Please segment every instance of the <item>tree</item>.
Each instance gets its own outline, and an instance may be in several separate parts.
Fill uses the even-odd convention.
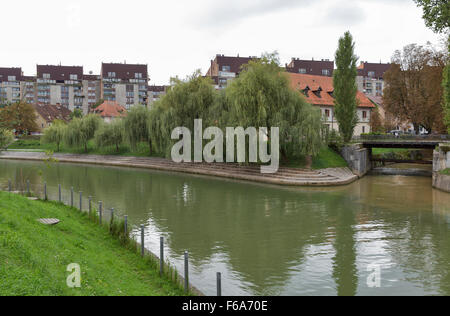
[[[82,118],[76,118],[71,121],[67,127],[64,137],[65,142],[68,146],[73,147],[84,147],[85,152],[88,152],[88,143],[94,136],[96,131],[100,126],[102,122],[100,117],[94,114],[90,114]]]
[[[371,119],[370,123],[371,127],[371,131],[375,133],[380,133],[385,132],[385,129],[383,125],[380,113],[378,107],[371,111]]]
[[[7,146],[14,141],[14,135],[12,131],[5,129],[0,129],[0,149]]]
[[[335,113],[336,118],[339,124],[339,128],[345,142],[349,142],[353,135],[354,129],[357,123],[357,111],[358,102],[356,97],[357,93],[357,86],[356,82],[357,72],[357,65],[358,58],[354,53],[354,45],[353,38],[350,32],[346,32],[339,40],[339,45],[336,53],[335,60],[337,69],[334,71],[333,80],[334,83]]]
[[[443,129],[442,112],[442,100],[443,92],[441,83],[443,70],[445,65],[445,54],[436,50],[431,47],[425,47],[413,44],[404,47],[403,52],[397,51],[392,59],[392,67],[384,74],[385,86],[383,100],[386,111],[391,113],[400,120],[411,122],[414,126],[417,134],[421,125],[430,132],[433,130],[441,131]]]
[[[10,105],[7,105],[0,109],[0,128],[5,128],[10,130],[14,130],[20,134],[26,134],[30,132],[34,132],[38,130],[38,127],[36,121],[36,114],[35,110],[32,105],[31,105],[21,101]]]
[[[215,104],[218,93],[215,90],[210,79],[202,76],[200,71],[196,71],[184,81],[177,78],[171,78],[171,86],[165,95],[157,102],[153,106],[148,119],[148,127],[149,135],[153,141],[155,148],[161,153],[168,155],[173,142],[171,139],[171,131],[176,127],[182,126],[186,127],[192,131],[194,127],[194,120],[201,119],[208,125],[210,121],[211,107]]]
[[[60,150],[60,145],[63,141],[64,137],[66,133],[67,126],[63,121],[55,120],[52,125],[44,130],[44,134],[42,138],[42,143],[47,144],[55,143],[57,146],[57,152],[61,151]]]
[[[441,33],[449,30],[450,26],[450,4],[448,0],[414,0],[419,7],[422,7],[423,11],[423,18],[427,27],[431,28],[435,33]]]
[[[445,121],[448,131],[449,134],[450,132],[450,63],[447,63],[447,65],[444,70],[443,75],[444,79],[442,84],[444,92],[443,103],[443,107],[445,115]]]
[[[144,141],[148,143],[151,155],[152,149],[151,138],[149,137],[148,124],[149,111],[144,106],[138,105],[131,108],[127,113],[127,115],[124,119],[125,139],[131,146],[132,150],[136,150],[139,143]]]
[[[78,109],[74,109],[74,110],[70,115],[70,119],[78,118],[82,118],[83,117],[83,113],[82,110]]]
[[[103,124],[96,132],[94,137],[95,143],[98,148],[108,146],[115,146],[117,152],[119,152],[119,147],[122,143],[124,139],[124,124],[123,120],[119,118],[115,120],[108,124]]]
[[[280,66],[277,53],[263,55],[259,60],[251,61],[246,65],[238,78],[234,80],[226,90],[227,102],[220,102],[225,108],[222,113],[230,112],[228,119],[221,119],[231,126],[254,127],[267,127],[269,136],[271,127],[280,127],[280,147],[281,155],[285,158],[301,155],[312,156],[317,155],[322,146],[321,132],[322,126],[320,111],[308,103],[300,93],[291,89],[288,77]],[[215,110],[216,115],[215,120],[220,121],[220,111]]]

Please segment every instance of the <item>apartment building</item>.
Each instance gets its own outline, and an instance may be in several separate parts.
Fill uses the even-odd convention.
[[[117,63],[102,63],[101,72],[101,99],[108,101],[114,101],[128,110],[133,106],[141,104],[146,106],[148,99],[147,95],[148,91],[148,83],[149,79],[148,74],[148,65]]]
[[[0,68],[0,104],[12,103],[20,101],[21,95],[20,83],[22,79],[22,68]]]
[[[36,90],[36,104],[50,104],[54,105],[58,104],[72,111],[76,109],[83,110],[84,114],[88,112],[87,107],[83,108],[84,101],[83,86],[82,80],[83,78],[83,66],[64,66],[60,65],[56,66],[52,65],[37,65]]]
[[[378,97],[383,95],[384,86],[384,82],[383,77],[385,72],[390,68],[391,64],[375,63],[361,62],[358,68],[358,73],[357,80],[358,90],[370,97]]]
[[[220,55],[216,55],[215,59],[211,60],[211,64],[206,76],[211,78],[214,81],[216,89],[222,89],[226,88],[230,81],[237,77],[242,70],[243,65],[248,64],[252,60],[259,59],[253,56],[249,57],[239,57],[239,55],[236,57]]]
[[[166,94],[168,87],[169,86],[163,86],[149,85],[148,88],[148,105],[151,106],[155,101],[159,100],[162,96]]]
[[[313,60],[302,60],[297,58],[293,58],[289,64],[286,64],[286,71],[290,73],[295,73],[312,75],[332,77],[334,69],[334,62],[327,59],[317,60],[311,59]]]
[[[37,95],[36,92],[36,77],[32,76],[22,76],[20,84],[21,98],[22,101],[24,101],[29,104],[35,104]]]
[[[334,98],[333,93],[334,89],[333,82],[333,78],[325,76],[317,76],[313,75],[289,73],[291,88],[301,93],[309,103],[320,108],[325,124],[332,130],[339,130],[339,126],[335,115]],[[357,93],[357,97],[359,104],[357,111],[358,122],[353,133],[357,136],[362,134],[371,132],[370,122],[371,118],[371,113],[375,106],[362,92],[358,91]]]

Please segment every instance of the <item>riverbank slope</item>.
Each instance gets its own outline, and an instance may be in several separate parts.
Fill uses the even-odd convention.
[[[244,180],[281,185],[304,186],[331,186],[348,184],[358,179],[347,167],[312,170],[293,168],[280,168],[278,172],[274,174],[261,174],[259,166],[244,166],[236,164],[220,163],[209,164],[205,163],[176,163],[168,159],[149,157],[132,157],[70,154],[55,154],[51,157],[60,162],[93,164],[115,166],[140,168],[161,170],[172,172],[179,172],[210,176],[214,176],[239,180]],[[39,152],[27,152],[7,151],[5,152],[0,152],[0,159],[14,159],[43,161],[49,158],[45,153]]]
[[[55,202],[31,201],[24,197],[0,191],[0,296],[112,296],[164,296],[183,295],[182,291],[173,283],[160,277],[157,269],[137,254],[124,247],[119,240],[112,237],[108,231],[89,220],[86,214]],[[67,266],[72,263],[80,264],[81,273],[81,288],[72,288],[67,287],[66,280],[71,272],[67,272]],[[40,218],[58,218],[61,222],[54,226],[46,226],[36,220]]]

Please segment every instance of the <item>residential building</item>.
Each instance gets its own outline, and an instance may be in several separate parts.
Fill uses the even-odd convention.
[[[361,62],[358,68],[358,73],[357,80],[358,90],[362,92],[368,96],[373,96],[375,97],[383,95],[384,86],[384,82],[383,77],[385,72],[390,68],[391,64],[375,63]]]
[[[82,83],[83,85],[84,101],[84,108],[88,109],[88,113],[101,98],[101,75],[93,75],[91,71],[91,73],[87,75],[83,75],[83,79]]]
[[[305,96],[306,100],[312,105],[320,107],[325,123],[331,130],[339,130],[339,126],[334,113],[334,99],[333,95],[334,89],[333,82],[333,78],[325,76],[321,76],[289,73],[290,82],[293,89],[301,93]],[[355,128],[354,134],[358,136],[364,133],[368,133],[372,130],[370,126],[371,112],[375,107],[375,106],[362,92],[358,91],[357,93],[357,97],[359,104],[357,111],[358,122]]]
[[[256,57],[239,57],[239,54],[237,57],[233,57],[221,55],[217,54],[214,60],[211,60],[211,65],[206,75],[206,76],[211,78],[214,81],[216,89],[222,89],[226,88],[230,81],[237,77],[242,70],[243,65],[248,64],[252,60],[259,59]]]
[[[22,78],[22,72],[21,68],[0,68],[0,104],[10,103],[14,103],[20,101],[21,94],[20,89],[20,82]]]
[[[147,65],[119,63],[102,63],[101,76],[101,99],[108,101],[114,101],[129,110],[133,105],[146,105],[148,101],[147,92],[148,94],[148,83],[149,79],[148,74],[148,67]]]
[[[36,122],[40,133],[46,128],[52,125],[55,120],[60,120],[65,122],[69,122],[71,118],[71,111],[67,108],[63,106],[59,105],[43,104],[35,104],[34,107],[36,111]]]
[[[166,94],[168,87],[169,86],[163,86],[149,85],[148,88],[148,105],[151,106],[153,102],[157,101],[158,100],[164,95]]]
[[[85,97],[83,89],[83,66],[60,66],[46,65],[37,65],[36,90],[36,104],[59,104],[67,108],[72,111],[76,109],[82,110],[84,114],[87,113],[88,109],[84,99]]]
[[[115,119],[115,118],[127,116],[126,115],[127,110],[122,106],[115,101],[104,101],[103,103],[91,111],[93,113],[98,115],[107,123],[108,123]]]
[[[313,60],[302,60],[297,58],[293,58],[289,64],[286,64],[286,71],[292,73],[307,74],[311,75],[324,76],[332,77],[334,69],[334,62],[327,59],[317,60],[311,59]]]
[[[29,104],[35,104],[36,102],[36,96],[37,98],[36,89],[37,85],[36,84],[36,77],[32,76],[22,76],[20,84],[21,97],[21,101],[22,100]]]

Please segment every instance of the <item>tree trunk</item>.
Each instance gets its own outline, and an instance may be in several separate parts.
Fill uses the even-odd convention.
[[[87,143],[84,144],[85,149],[85,153],[87,153],[88,152]]]
[[[119,150],[119,146],[120,145],[116,144],[116,151],[118,154]]]
[[[153,141],[149,140],[149,155],[152,155],[152,142]]]
[[[306,155],[305,157],[306,167],[305,165],[306,169],[312,169],[312,156],[310,155]]]
[[[57,146],[57,152],[61,151],[60,150],[60,144],[58,141]]]

